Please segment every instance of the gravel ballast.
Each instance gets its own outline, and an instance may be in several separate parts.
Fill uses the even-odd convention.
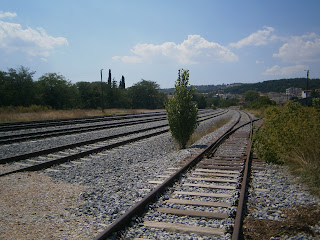
[[[247,216],[244,223],[244,230],[247,237],[258,239],[289,239],[293,240],[302,239],[320,239],[320,197],[312,196],[307,190],[307,186],[299,183],[297,178],[290,174],[288,167],[271,164],[259,163],[259,170],[254,170],[252,173],[247,206],[248,210]],[[309,218],[309,221],[305,221],[304,218]]]
[[[62,184],[82,186],[86,189],[79,194],[74,195],[73,205],[69,206],[67,211],[75,217],[75,221],[81,221],[79,219],[87,219],[83,232],[76,228],[68,236],[61,234],[58,239],[91,239],[150,191],[148,181],[153,180],[155,176],[172,167],[181,160],[197,151],[205,145],[209,140],[214,138],[224,131],[226,127],[230,126],[237,117],[236,111],[229,111],[228,113],[216,118],[208,120],[200,124],[198,131],[206,128],[222,119],[233,117],[229,123],[203,139],[198,141],[188,149],[176,151],[176,146],[171,137],[170,133],[165,134],[135,143],[107,151],[42,171],[39,173],[52,178],[56,184]],[[65,214],[59,217],[54,214],[48,208],[48,214],[52,217],[48,223],[46,229],[51,232],[58,235],[64,231],[59,230],[58,223],[63,221]],[[33,233],[22,227],[19,231],[26,236],[22,239],[34,239]],[[22,173],[7,176],[5,181],[10,181],[18,177],[22,178]],[[33,224],[32,219],[32,215],[26,214],[25,219],[26,225]],[[60,206],[59,194],[55,196],[56,206]],[[1,193],[9,191],[9,186],[1,188]],[[46,201],[47,195],[43,194],[40,204]],[[25,196],[17,194],[15,197],[17,201]],[[4,224],[11,219],[7,218],[1,222]],[[14,237],[15,232],[11,232]],[[43,184],[47,181],[42,180]],[[34,205],[38,204],[35,200]],[[42,239],[51,239],[45,237]],[[0,181],[4,181],[2,177]]]

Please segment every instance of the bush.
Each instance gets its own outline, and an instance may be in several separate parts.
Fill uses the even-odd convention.
[[[188,141],[190,137],[198,125],[197,122],[197,117],[198,109],[196,104],[192,100],[194,89],[188,89],[189,71],[184,69],[180,70],[179,69],[178,78],[175,84],[174,94],[173,98],[168,101],[166,105],[167,114],[167,118],[169,122],[169,128],[171,133],[173,137],[178,143],[181,148],[185,148]]]
[[[298,103],[292,102],[283,107],[269,107],[265,112],[265,120],[262,128],[255,136],[255,146],[259,157],[267,162],[279,163],[288,165],[294,172],[300,175],[304,179],[308,180],[309,184],[315,187],[320,183],[320,120],[320,112],[315,108],[303,107]],[[319,175],[314,176],[315,172]]]

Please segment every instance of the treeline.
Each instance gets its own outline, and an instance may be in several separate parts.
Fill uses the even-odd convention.
[[[244,84],[226,88],[224,91],[227,92],[237,94],[242,94],[249,90],[253,90],[261,92],[275,92],[284,93],[288,88],[292,87],[301,88],[306,91],[307,83],[307,82],[306,78],[293,78],[291,79],[269,80],[267,81],[249,84]],[[320,89],[320,79],[309,79],[308,82],[308,89],[311,90]]]
[[[119,83],[115,79],[111,77],[111,71],[109,71],[108,81],[84,82],[71,83],[62,75],[55,73],[47,73],[41,76],[38,80],[34,80],[34,72],[22,66],[16,69],[11,68],[6,72],[0,70],[0,107],[17,106],[28,107],[32,105],[43,106],[49,107],[55,109],[73,109],[77,108],[84,109],[115,108],[140,109],[155,109],[164,108],[165,103],[168,99],[167,94],[159,89],[159,85],[155,82],[142,79],[142,80],[131,87],[125,88],[125,79],[123,75]],[[211,94],[205,96],[194,92],[192,100],[197,103],[198,108],[202,109],[210,107],[220,107],[222,108],[237,105],[239,101],[236,99],[224,99]]]
[[[125,79],[122,75],[119,85],[114,78],[111,81],[111,72],[109,72],[108,82],[78,82],[74,84],[67,80],[64,76],[54,73],[49,73],[42,75],[36,82],[33,78],[34,72],[22,66],[17,69],[10,68],[7,72],[0,71],[0,107],[11,106],[22,106],[27,107],[33,105],[49,106],[54,109],[69,109],[80,108],[87,109],[108,108],[136,108],[155,109],[164,107],[164,103],[167,99],[167,94],[159,92],[159,85],[152,81],[142,80],[136,84],[129,88],[125,88]]]
[[[255,83],[246,84],[244,83],[239,83],[227,85],[224,84],[220,85],[206,85],[194,86],[197,93],[222,93],[243,94],[250,90],[254,90],[260,92],[273,92],[284,93],[288,88],[292,87],[301,88],[306,91],[307,83],[306,78],[293,78],[291,79],[287,79],[271,80]],[[308,89],[311,90],[320,89],[320,79],[308,79]],[[166,89],[161,89],[161,91],[168,93],[173,93],[173,88]]]

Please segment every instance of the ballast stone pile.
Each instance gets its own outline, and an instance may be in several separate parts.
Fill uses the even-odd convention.
[[[291,175],[287,167],[270,164],[264,164],[264,170],[260,171],[253,171],[251,185],[249,189],[248,204],[247,203],[248,210],[248,214],[247,218],[265,219],[270,220],[282,221],[286,215],[281,211],[284,209],[288,209],[300,205],[305,205],[315,204],[320,206],[320,199],[311,195],[306,191],[306,187],[302,184],[298,183],[296,178]],[[300,234],[293,237],[286,236],[278,237],[273,237],[270,239],[288,239],[292,240],[305,239],[318,239],[318,237],[312,237],[304,234]],[[312,226],[313,231],[319,235],[320,235],[320,221],[318,225]]]

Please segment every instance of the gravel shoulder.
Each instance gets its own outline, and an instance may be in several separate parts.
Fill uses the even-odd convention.
[[[291,175],[287,167],[272,164],[260,163],[258,165],[259,170],[252,171],[251,184],[249,190],[247,217],[244,221],[244,233],[245,239],[289,239],[293,240],[302,239],[320,239],[320,198],[310,195],[306,186],[298,182],[297,178]],[[257,167],[257,162],[252,165]]]

